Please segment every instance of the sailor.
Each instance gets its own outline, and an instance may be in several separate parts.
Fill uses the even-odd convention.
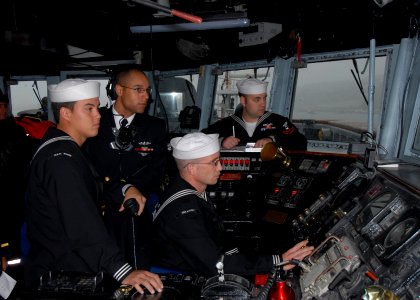
[[[231,149],[239,145],[245,145],[248,143],[255,143],[254,147],[261,148],[267,143],[274,142],[280,147],[286,150],[306,150],[307,146],[307,141],[304,135],[301,134],[296,126],[287,118],[281,115],[266,111],[267,97],[267,83],[254,78],[248,78],[237,83],[237,86],[240,99],[240,108],[232,115],[222,119],[202,130],[205,133],[218,133],[220,137],[221,146],[226,149]]]
[[[28,258],[25,264],[25,283],[28,288],[37,288],[41,277],[53,272],[64,271],[96,274],[103,271],[122,284],[134,286],[142,294],[145,288],[152,293],[162,290],[163,286],[159,276],[148,271],[136,270],[124,260],[119,248],[107,232],[98,206],[101,195],[96,173],[80,148],[87,138],[95,136],[98,132],[100,122],[99,103],[99,82],[76,79],[66,79],[58,84],[47,86],[54,116],[58,123],[56,128],[50,126],[32,160],[27,195],[27,233],[30,246]]]
[[[218,135],[197,132],[188,134],[182,137],[176,137],[171,140],[172,151],[179,173],[172,183],[165,191],[164,196],[156,207],[153,217],[154,231],[154,266],[162,267],[210,276],[218,274],[217,263],[223,260],[224,272],[241,275],[253,275],[261,273],[269,273],[273,267],[280,265],[282,261],[292,259],[301,260],[312,253],[313,247],[307,245],[308,241],[303,240],[282,254],[252,256],[241,252],[237,247],[233,247],[225,245],[222,221],[216,213],[215,207],[206,194],[206,187],[217,183],[221,170]],[[284,271],[293,268],[292,264],[285,264]]]

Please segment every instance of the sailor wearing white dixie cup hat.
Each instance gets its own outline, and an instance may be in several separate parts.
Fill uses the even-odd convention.
[[[215,184],[217,181],[222,169],[220,162],[220,155],[219,153],[220,147],[218,139],[218,134],[211,134],[207,135],[200,132],[196,132],[181,137],[173,138],[170,143],[173,150],[172,154],[175,159],[178,168],[182,177],[191,183],[199,193],[204,192],[208,184]]]
[[[186,160],[200,158],[208,156],[213,154],[219,152],[220,148],[218,141],[218,134],[211,134],[207,135],[199,132],[195,133],[188,134],[182,137],[178,137],[171,139],[170,143],[172,147],[173,151],[173,156],[178,159]]]
[[[207,128],[201,131],[205,133],[218,133],[220,136],[220,141],[223,148],[229,149],[249,143],[255,143],[254,147],[261,148],[267,143],[274,141],[279,146],[286,150],[306,150],[307,142],[305,136],[300,133],[295,125],[286,117],[266,111],[267,99],[267,83],[254,78],[248,78],[237,82],[238,93],[240,98],[240,108],[235,111],[235,114],[222,119],[212,124]]]
[[[312,252],[313,246],[302,247],[307,245],[308,241],[302,241],[283,254],[252,256],[240,252],[237,248],[231,248],[223,244],[223,222],[217,214],[214,206],[206,194],[206,186],[216,184],[222,168],[220,164],[218,134],[191,133],[171,140],[172,149],[179,174],[165,191],[153,214],[153,239],[154,258],[153,265],[156,266],[210,276],[218,275],[216,264],[223,260],[224,272],[241,275],[248,275],[262,273],[268,273],[275,266],[279,266],[282,260],[296,259],[300,261]],[[289,269],[294,266],[287,264],[284,268]]]
[[[99,104],[99,83],[78,79],[69,79],[48,87],[49,96],[52,102],[53,112],[58,123],[56,128],[50,126],[32,160],[27,195],[27,235],[31,245],[25,267],[25,284],[27,289],[37,289],[41,276],[48,276],[49,272],[71,272],[94,273],[104,272],[122,284],[132,285],[141,293],[145,287],[152,293],[162,290],[163,286],[158,275],[145,271],[135,270],[123,260],[120,250],[109,235],[97,206],[101,197],[94,170],[80,148],[86,139],[97,134],[99,126],[100,115],[98,110]]]

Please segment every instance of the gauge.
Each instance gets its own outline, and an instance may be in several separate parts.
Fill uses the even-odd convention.
[[[373,199],[358,215],[355,220],[355,224],[359,229],[368,223],[386,207],[390,201],[394,198],[392,193],[390,192],[386,192],[382,194]]]
[[[393,227],[389,232],[386,237],[384,241],[384,244],[385,248],[390,248],[398,245],[402,242],[408,237],[409,237],[416,228],[417,223],[417,219],[413,217],[411,217],[400,222]]]

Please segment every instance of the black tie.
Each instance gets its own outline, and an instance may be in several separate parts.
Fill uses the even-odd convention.
[[[126,127],[127,123],[128,123],[127,119],[122,119],[121,124],[120,122],[120,127]]]

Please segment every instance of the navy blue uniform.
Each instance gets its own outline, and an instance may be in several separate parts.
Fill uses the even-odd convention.
[[[12,256],[20,256],[20,231],[23,221],[23,210],[25,182],[32,153],[33,141],[26,134],[23,128],[15,122],[14,117],[10,116],[0,121],[0,189],[1,193],[0,208],[1,213],[0,222],[0,244],[9,243],[8,253]]]
[[[49,128],[44,138],[41,142],[41,148],[35,155],[31,165],[30,177],[27,194],[27,234],[30,245],[29,255],[25,267],[25,279],[27,287],[36,287],[40,277],[50,271],[67,271],[97,273],[102,270],[121,282],[130,272],[133,268],[125,262],[117,246],[108,233],[105,226],[98,207],[98,200],[100,196],[100,186],[95,177],[94,170],[77,144],[65,133],[55,128]],[[52,141],[43,148],[42,143],[48,140]]]
[[[235,137],[240,139],[240,145],[246,145],[246,143],[254,143],[260,139],[269,137],[285,150],[307,150],[307,141],[304,135],[299,132],[297,127],[287,118],[283,116],[269,112],[265,112],[264,115],[259,118],[254,132],[252,136],[249,136],[246,130],[245,123],[242,118],[242,110],[240,110],[235,114],[222,119],[209,126],[208,128],[202,130],[202,132],[207,134],[218,133],[221,138],[225,138],[233,135],[233,125],[235,129]]]
[[[258,273],[269,273],[275,262],[279,262],[280,258],[276,255],[264,255],[258,256],[244,255],[236,248],[225,249],[223,239],[223,225],[216,213],[215,208],[205,195],[201,195],[188,183],[178,176],[173,183],[169,186],[155,211],[153,225],[154,253],[154,265],[162,267],[191,272],[208,276],[212,276],[217,274],[216,264],[223,256],[224,272],[241,275],[254,275]],[[176,195],[181,197],[172,197]]]
[[[105,221],[110,232],[124,253],[127,260],[132,263],[136,262],[138,268],[148,268],[148,263],[144,247],[144,242],[147,238],[148,231],[143,229],[150,223],[145,213],[134,219],[135,226],[134,231],[140,233],[133,236],[132,220],[125,214],[118,211],[124,199],[123,187],[128,184],[132,184],[147,198],[153,193],[160,192],[167,156],[167,141],[165,120],[145,114],[136,114],[130,125],[133,129],[133,137],[130,148],[125,149],[118,149],[115,144],[116,128],[112,108],[100,108],[101,117],[99,133],[96,137],[90,138],[85,142],[84,146],[104,185]],[[133,242],[139,243],[133,246]]]

